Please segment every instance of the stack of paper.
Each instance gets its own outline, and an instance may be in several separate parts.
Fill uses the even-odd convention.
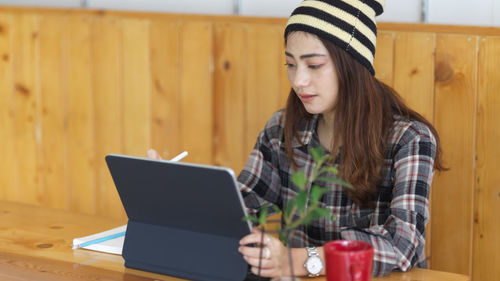
[[[86,246],[81,247],[85,249],[91,250],[120,255],[122,254],[123,245],[125,236],[122,236],[112,239]],[[127,224],[119,227],[99,233],[91,235],[85,237],[77,238],[73,239],[73,245],[78,245],[97,239],[103,238],[123,232],[127,232],[126,231]]]

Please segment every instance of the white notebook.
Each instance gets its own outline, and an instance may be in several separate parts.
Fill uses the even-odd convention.
[[[116,238],[99,243],[83,247],[81,248],[85,249],[114,254],[121,255],[123,247],[125,236],[120,237]],[[81,244],[92,240],[122,232],[126,232],[127,224],[119,227],[95,234],[83,237],[73,239],[73,245]]]

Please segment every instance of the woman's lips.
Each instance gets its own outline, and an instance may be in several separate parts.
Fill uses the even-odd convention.
[[[299,94],[299,98],[303,101],[301,102],[308,103],[312,102],[315,97],[317,97],[317,95],[301,94]]]

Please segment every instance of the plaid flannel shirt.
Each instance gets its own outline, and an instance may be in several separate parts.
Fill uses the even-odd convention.
[[[295,247],[320,246],[329,241],[338,239],[359,240],[371,243],[374,248],[374,259],[373,276],[382,276],[394,270],[406,271],[415,266],[426,268],[425,251],[425,227],[429,219],[428,198],[433,175],[433,167],[436,150],[436,141],[429,128],[420,122],[405,120],[397,115],[389,135],[384,164],[381,172],[383,180],[379,187],[379,194],[373,208],[360,208],[342,191],[342,187],[331,183],[326,184],[330,191],[321,198],[320,206],[330,209],[336,220],[322,219],[312,222],[307,226],[301,226],[291,235],[290,246]],[[249,213],[256,214],[263,205],[271,203],[281,209],[296,195],[298,188],[292,184],[291,175],[294,171],[285,150],[283,138],[284,126],[284,111],[278,111],[272,116],[259,136],[246,165],[238,177],[240,188]],[[318,116],[314,116],[311,120],[304,120],[299,127],[299,136],[304,146],[293,139],[292,144],[294,156],[298,164],[298,168],[310,177],[315,164],[307,148],[321,146],[316,131]]]

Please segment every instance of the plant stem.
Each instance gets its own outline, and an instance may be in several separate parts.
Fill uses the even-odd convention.
[[[263,226],[262,231],[261,239],[260,244],[259,258],[258,275],[259,276],[260,276],[261,270],[262,261],[263,255],[262,257],[264,245],[263,243],[264,241],[264,237],[266,230],[265,226]]]
[[[293,280],[295,280],[293,265],[291,250],[289,239],[290,237],[290,230],[287,230],[286,234],[286,238],[288,246],[288,255],[290,271],[292,279]]]

